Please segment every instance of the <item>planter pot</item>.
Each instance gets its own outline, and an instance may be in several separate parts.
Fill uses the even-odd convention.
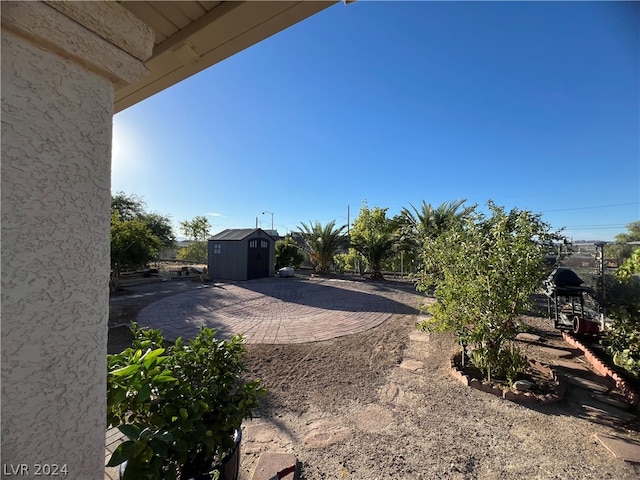
[[[234,440],[235,446],[222,460],[218,465],[215,465],[213,469],[220,471],[220,480],[238,480],[240,469],[240,457],[241,451],[240,447],[242,436],[241,430],[236,430],[234,433]],[[190,480],[211,480],[212,476],[206,473],[187,479]],[[120,466],[119,473],[120,479],[122,480],[126,469],[127,462],[123,462]]]
[[[294,276],[294,268],[290,267],[283,267],[278,270],[278,275],[283,278],[292,277]]]

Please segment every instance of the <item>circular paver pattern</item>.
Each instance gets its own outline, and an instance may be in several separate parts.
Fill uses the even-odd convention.
[[[412,289],[410,284],[395,282],[367,282],[336,279],[294,278],[270,278],[244,282],[211,284],[204,288],[168,297],[151,304],[142,310],[136,319],[140,326],[163,329],[164,337],[174,341],[177,337],[194,338],[202,325],[217,329],[220,338],[228,338],[235,334],[242,333],[248,343],[299,343],[326,340],[367,330],[382,323],[395,313],[415,314],[420,298]]]

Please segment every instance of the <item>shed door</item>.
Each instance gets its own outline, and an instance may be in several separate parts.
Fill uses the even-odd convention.
[[[248,247],[247,279],[251,279],[265,277],[269,276],[269,241],[262,239],[250,239]]]

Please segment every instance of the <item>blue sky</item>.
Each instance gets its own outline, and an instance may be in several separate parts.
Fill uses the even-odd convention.
[[[640,2],[570,2],[360,2],[345,6],[342,2],[114,116],[112,190],[143,196],[149,210],[171,216],[174,223],[208,214],[214,234],[226,228],[255,227],[271,229],[271,211],[275,228],[282,234],[310,221],[346,223],[349,205],[353,222],[364,199],[370,207],[387,207],[390,217],[406,206],[462,199],[484,206],[488,198],[509,209],[515,207],[541,213],[546,221],[575,239],[612,239],[628,223],[640,219]]]

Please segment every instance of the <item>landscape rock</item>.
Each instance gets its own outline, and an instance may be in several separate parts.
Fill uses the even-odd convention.
[[[525,380],[519,380],[515,382],[514,382],[513,386],[517,391],[526,392],[530,390],[533,385],[532,382]]]

